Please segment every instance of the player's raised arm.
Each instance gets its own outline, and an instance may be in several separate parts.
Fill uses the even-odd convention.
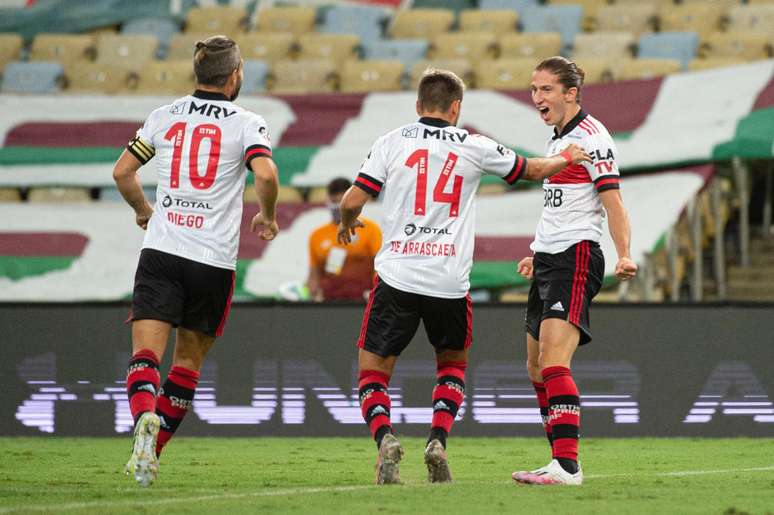
[[[256,232],[260,230],[259,235],[263,240],[273,240],[279,230],[276,220],[276,207],[279,185],[277,168],[271,157],[263,156],[251,160],[249,165],[254,174],[255,181],[254,186],[259,200],[260,210],[253,218],[251,224],[251,231]]]
[[[133,208],[136,214],[136,222],[138,226],[145,230],[149,220],[153,213],[153,208],[144,196],[139,176],[137,173],[139,169],[143,164],[135,154],[129,150],[124,150],[114,166],[113,173],[113,178],[119,191],[128,204]]]
[[[584,151],[580,146],[573,144],[569,144],[560,154],[545,158],[530,158],[527,164],[527,168],[524,174],[524,178],[530,180],[539,181],[558,173],[568,166],[592,161],[591,156]]]

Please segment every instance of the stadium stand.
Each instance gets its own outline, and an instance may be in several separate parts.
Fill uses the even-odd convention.
[[[576,35],[581,29],[581,24],[583,13],[583,8],[579,5],[571,5],[551,5],[535,7],[525,9],[521,16],[521,24],[525,32],[559,32],[561,35],[563,47],[569,47],[572,43]]]
[[[659,16],[659,27],[662,32],[695,32],[702,38],[720,29],[720,23],[726,12],[726,6],[713,1],[713,4],[701,3],[696,3],[677,5],[669,5],[662,7]]]
[[[486,10],[468,9],[459,13],[459,30],[465,32],[487,32],[497,36],[516,31],[518,22],[518,12],[514,10]]]
[[[479,4],[479,8],[485,10],[513,10],[519,13],[527,9],[538,5],[538,0],[480,0]]]
[[[346,61],[353,59],[357,59],[359,55],[360,38],[353,34],[331,34],[310,32],[300,36],[298,40],[300,48],[298,59],[326,59],[332,61],[338,66],[342,65]]]
[[[219,34],[234,35],[242,31],[246,28],[247,20],[247,12],[242,8],[237,6],[223,5],[218,6],[194,7],[188,11],[185,24],[185,31],[190,32],[209,33],[210,35]]]
[[[385,23],[388,17],[384,9],[376,6],[358,5],[334,5],[327,10],[324,21],[319,30],[323,32],[345,34],[356,34],[364,44],[380,39],[383,33]]]
[[[495,57],[497,53],[496,39],[494,34],[486,32],[449,32],[440,34],[433,39],[428,53],[429,58],[434,59],[468,59],[472,61]]]
[[[718,68],[728,67],[739,63],[738,59],[734,58],[715,58],[711,57],[709,58],[698,58],[691,61],[688,66],[688,69],[692,71],[697,71]]]
[[[244,66],[243,70],[244,76],[241,92],[245,94],[254,94],[261,93],[266,91],[266,84],[269,73],[269,64],[264,61],[247,59],[244,62]]]
[[[293,33],[289,32],[263,32],[259,33],[250,33],[238,36],[236,40],[240,47],[244,59],[257,59],[272,63],[280,60],[292,58],[296,56],[298,52],[298,44]]]
[[[695,32],[660,32],[662,33],[645,34],[640,37],[638,48],[638,57],[645,59],[674,59],[680,61],[683,67],[686,67],[688,63],[696,56],[698,50],[699,38]]]
[[[289,32],[297,36],[304,33],[313,31],[316,19],[316,12],[314,8],[300,6],[298,7],[270,7],[259,11],[257,22],[257,30],[264,32]]]
[[[0,73],[2,73],[6,65],[10,62],[14,61],[19,58],[23,44],[23,40],[20,35],[12,33],[0,33]]]
[[[36,188],[29,189],[27,201],[30,203],[83,203],[92,201],[90,190],[83,188],[49,187]]]
[[[295,94],[332,92],[337,89],[339,80],[335,65],[331,61],[314,59],[296,61],[284,60],[275,62],[267,79],[267,89],[271,92],[279,94]]]
[[[389,33],[393,38],[404,39],[411,39],[424,38],[431,39],[439,34],[450,30],[455,19],[454,11],[446,9],[406,9],[408,10],[399,11],[395,16],[389,29]]]
[[[582,26],[584,30],[592,30],[595,24],[598,11],[603,7],[609,4],[608,0],[550,0],[549,4],[556,5],[580,5],[583,9],[583,15]]]
[[[596,32],[578,34],[574,40],[572,56],[576,59],[589,58],[606,58],[611,60],[624,58],[632,56],[636,47],[635,40],[633,34],[629,32]]]
[[[499,39],[500,58],[530,58],[534,60],[548,57],[560,54],[562,43],[560,34],[556,32],[547,32],[543,33],[518,33],[506,34]]]
[[[710,58],[728,58],[737,61],[749,61],[769,58],[772,54],[772,49],[770,39],[765,34],[754,33],[727,32],[723,33],[717,32],[710,35],[705,39],[700,48],[700,56]]]
[[[429,47],[429,42],[425,39],[403,39],[399,40],[382,39],[378,40],[365,41],[363,45],[364,59],[396,59],[401,61],[405,66],[409,68],[416,62],[425,58]]]
[[[438,60],[424,60],[416,62],[412,67],[410,73],[411,88],[415,89],[418,84],[421,77],[428,68],[445,69],[451,70],[466,82],[471,87],[475,87],[472,63],[466,59],[440,59]]]
[[[105,65],[118,66],[134,71],[138,71],[146,64],[154,59],[159,42],[155,36],[147,35],[117,35],[105,34],[98,37],[96,44],[97,57],[95,63]]]
[[[29,53],[29,61],[55,61],[60,63],[66,67],[72,63],[76,63],[93,60],[96,53],[94,39],[90,36],[85,35],[44,33],[36,36],[33,41]]]
[[[64,70],[61,64],[57,62],[44,62],[12,62],[7,65],[2,76],[2,92],[9,93],[23,93],[52,94],[61,91],[62,87]]]
[[[774,32],[774,3],[762,3],[753,5],[739,5],[732,7],[728,15],[729,19],[727,27],[728,31],[758,32],[770,35]]]
[[[404,71],[404,66],[402,62],[394,60],[350,61],[344,63],[341,75],[341,85],[340,90],[345,93],[361,93],[375,91],[397,91],[403,88],[401,82]]]
[[[177,61],[152,61],[144,64],[138,72],[133,72],[129,78],[130,89],[133,89],[134,93],[149,95],[157,94],[182,96],[190,93],[195,88],[195,80],[190,59]]]
[[[595,30],[602,31],[624,31],[632,33],[635,37],[639,37],[641,34],[655,30],[657,19],[656,12],[657,14],[656,6],[652,4],[644,4],[626,5],[614,4],[600,8],[597,13],[595,25]]]
[[[502,90],[526,89],[529,85],[535,64],[534,58],[502,58],[495,60],[481,61],[476,64],[476,85],[480,88],[488,88]]]
[[[124,67],[115,65],[83,62],[84,63],[72,63],[65,66],[65,82],[67,91],[77,93],[98,93],[113,94],[128,91],[128,78],[131,71]]]
[[[679,71],[684,67],[680,60],[673,59],[635,59],[625,60],[613,68],[613,76],[619,80],[624,80],[647,79],[665,76]]]
[[[157,57],[161,58],[165,56],[173,36],[180,32],[180,24],[176,21],[170,18],[160,17],[145,17],[133,19],[124,24],[121,29],[121,34],[142,34],[155,36],[158,40],[159,44]]]
[[[20,191],[16,188],[0,188],[0,202],[5,203],[13,203],[22,201],[22,196]]]

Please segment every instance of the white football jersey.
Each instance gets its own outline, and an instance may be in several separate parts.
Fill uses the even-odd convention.
[[[615,157],[617,150],[611,137],[602,123],[581,110],[567,125],[560,134],[555,133],[547,145],[546,156],[556,155],[572,143],[579,145],[592,157],[592,161],[567,167],[557,174],[544,180],[544,206],[534,242],[530,245],[533,251],[553,254],[562,252],[574,244],[584,240],[599,242],[603,231],[604,209],[598,194],[603,191],[620,188],[620,176]]]
[[[510,184],[516,183],[526,169],[528,160],[485,136],[473,135],[442,120],[433,118],[422,118],[417,122],[400,127],[377,140],[361,167],[354,184],[376,198],[381,192],[383,200],[382,246],[375,259],[375,269],[381,279],[391,286],[402,291],[443,298],[459,298],[467,295],[474,248],[475,194],[483,174],[490,173],[501,177]]]
[[[185,96],[157,109],[150,114],[127,149],[144,164],[156,155],[158,173],[157,198],[142,247],[154,249],[220,268],[235,269],[242,216],[244,190],[247,166],[254,157],[271,156],[271,145],[264,119],[234,104],[221,94],[197,90],[193,95]]]

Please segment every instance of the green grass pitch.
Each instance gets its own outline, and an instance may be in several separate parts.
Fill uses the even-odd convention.
[[[159,479],[145,490],[123,475],[122,468],[130,453],[130,438],[126,438],[0,438],[0,513],[130,514],[145,513],[299,513],[405,514],[546,513],[599,514],[608,513],[709,514],[774,513],[774,439],[583,439],[581,446],[586,481],[580,487],[535,487],[514,484],[510,478],[512,470],[542,466],[548,461],[547,443],[542,438],[450,438],[448,448],[453,484],[427,485],[422,456],[424,440],[417,438],[401,438],[406,453],[400,469],[404,485],[374,486],[375,445],[367,438],[178,438],[172,441],[162,457]]]

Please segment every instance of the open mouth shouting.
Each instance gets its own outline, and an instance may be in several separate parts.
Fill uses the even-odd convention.
[[[550,109],[548,106],[537,106],[537,108],[540,114],[541,119],[546,123],[549,123]]]

